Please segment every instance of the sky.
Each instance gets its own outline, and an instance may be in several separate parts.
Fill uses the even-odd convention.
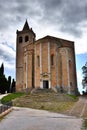
[[[14,79],[15,77],[15,65],[16,45],[16,30],[22,30],[22,29],[27,18],[30,27],[32,27],[34,32],[36,33],[36,39],[42,38],[43,37],[47,35],[49,35],[69,40],[74,41],[75,43],[76,62],[77,74],[78,88],[81,93],[82,89],[83,91],[81,81],[82,83],[82,67],[87,61],[87,35],[86,37],[87,31],[87,0],[82,1],[80,0],[0,0],[0,65],[3,61],[5,68],[5,75],[7,76],[11,75]]]

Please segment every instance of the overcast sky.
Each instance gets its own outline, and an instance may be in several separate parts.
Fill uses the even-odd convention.
[[[36,33],[36,37],[37,39],[47,35],[49,35],[66,39],[74,41],[75,43],[76,60],[78,80],[79,87],[81,87],[81,82],[82,78],[81,73],[81,69],[82,65],[84,65],[87,60],[87,12],[87,0],[82,1],[80,0],[0,0],[0,65],[3,61],[4,63],[5,69],[5,73],[6,75],[10,75],[15,78],[15,60],[16,40],[16,30],[22,30],[23,27],[26,19],[28,20],[29,24],[29,26],[33,28],[34,32]],[[83,57],[83,60],[79,60],[82,59]]]

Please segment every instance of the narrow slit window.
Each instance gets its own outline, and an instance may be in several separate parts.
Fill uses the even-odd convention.
[[[51,64],[53,67],[54,63],[54,55],[51,55]]]
[[[40,65],[40,58],[41,57],[37,56],[37,62],[38,68]]]
[[[24,68],[25,70],[26,72],[26,62]]]

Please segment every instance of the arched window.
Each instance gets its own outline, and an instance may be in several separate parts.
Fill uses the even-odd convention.
[[[53,67],[54,63],[54,55],[52,53],[51,58],[51,64]]]
[[[22,43],[23,41],[23,39],[21,35],[19,38],[19,43]]]
[[[40,58],[41,57],[37,56],[37,62],[38,68],[40,65]]]
[[[27,36],[25,36],[25,42],[29,41],[29,37]]]

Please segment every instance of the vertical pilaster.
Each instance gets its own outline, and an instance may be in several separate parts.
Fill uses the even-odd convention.
[[[36,64],[37,66],[36,61],[36,44],[35,46],[35,76],[34,74],[35,78],[35,88],[36,86]]]
[[[43,88],[43,82],[41,78],[42,70],[42,43],[40,43],[40,88]]]
[[[58,86],[58,46],[56,49],[56,76],[57,88]]]
[[[26,53],[26,90],[28,86],[28,55]]]
[[[66,57],[67,69],[67,74],[68,78],[67,76],[68,82],[68,92],[70,95],[70,78],[69,67],[69,63],[68,54],[68,50],[66,48]]]
[[[40,74],[42,74],[42,44],[40,42]]]
[[[50,62],[50,42],[48,42],[48,68],[49,80],[49,88],[51,88],[51,75],[50,77],[51,73]]]

